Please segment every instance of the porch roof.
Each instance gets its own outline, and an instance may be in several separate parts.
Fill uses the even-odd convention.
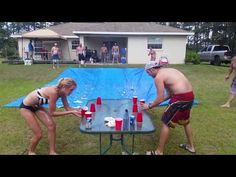
[[[37,30],[29,32],[22,34],[22,37],[25,38],[63,38],[62,36],[55,32],[49,29],[39,29],[41,30]]]

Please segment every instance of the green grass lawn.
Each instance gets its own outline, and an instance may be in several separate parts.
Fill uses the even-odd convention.
[[[194,88],[196,98],[200,103],[192,108],[191,122],[197,154],[236,154],[236,99],[230,109],[219,107],[228,99],[228,90],[231,80],[225,82],[224,77],[228,69],[228,66],[214,66],[203,63],[199,65],[172,65],[170,66],[182,71],[191,81]],[[42,86],[49,82],[65,69],[69,67],[78,67],[75,65],[62,65],[58,70],[53,70],[51,65],[43,64],[35,64],[31,66],[17,65],[0,64],[0,131],[0,154],[23,154],[27,147],[31,136],[31,132],[27,126],[23,118],[20,116],[18,108],[3,108],[3,105],[8,103],[20,97],[25,95],[34,89]],[[56,117],[57,127],[57,149],[59,154],[77,154],[75,155],[99,154],[99,137],[95,135],[84,134],[79,131],[80,120],[72,116]],[[152,117],[157,130],[155,133],[144,135],[137,135],[135,138],[135,153],[144,154],[146,150],[153,150],[156,148],[159,136],[160,120],[164,107],[160,107],[151,110]],[[186,141],[183,128],[179,126],[172,130],[165,149],[165,154],[171,155],[184,154],[190,154],[177,146]],[[37,154],[48,154],[47,132],[43,125],[44,135],[37,148]],[[111,149],[108,154],[120,154],[121,148],[117,141]],[[120,65],[117,67],[143,67],[143,65],[134,65],[130,66],[124,65]],[[108,136],[104,136],[104,144],[108,142]],[[128,137],[127,142],[130,143],[131,137]],[[105,66],[109,68],[114,66]]]

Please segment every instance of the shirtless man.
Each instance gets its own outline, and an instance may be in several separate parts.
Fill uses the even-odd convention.
[[[117,62],[118,64],[119,52],[119,47],[116,42],[115,44],[114,42],[114,46],[112,48],[113,62],[113,64],[116,58]]]
[[[230,90],[230,94],[227,102],[223,105],[221,105],[221,107],[228,108],[231,106],[231,102],[233,101],[236,95],[236,55],[234,55],[231,61],[227,75],[225,76],[225,80],[228,80],[232,72],[233,73],[234,73],[233,79],[231,83]]]
[[[185,76],[179,71],[175,69],[162,67],[158,62],[152,61],[148,61],[150,62],[146,64],[145,69],[148,74],[149,75],[154,78],[156,89],[157,87],[157,97],[152,103],[146,104],[142,104],[141,107],[144,110],[150,109],[158,105],[165,100],[170,99],[169,105],[163,114],[162,119],[162,125],[160,135],[159,143],[155,151],[148,151],[146,155],[163,155],[165,145],[167,141],[169,133],[170,127],[174,128],[177,123],[184,126],[186,137],[187,135],[187,144],[180,144],[180,147],[192,153],[195,153],[195,149],[193,143],[192,128],[191,130],[189,118],[190,116],[190,112],[194,98],[193,89],[191,84]],[[167,93],[165,96],[165,90],[166,89]]]
[[[156,51],[152,49],[152,48],[151,46],[148,54],[148,56],[152,57],[150,59],[151,61],[155,61],[156,59]]]
[[[80,66],[82,59],[84,61],[85,60],[84,53],[85,50],[83,46],[81,45],[83,44],[79,44],[77,48],[76,49],[76,55],[78,56],[79,64]]]
[[[106,45],[105,47],[105,43],[103,43],[103,45],[100,50],[101,59],[103,62],[104,63],[105,63],[107,55],[107,51],[108,52]]]
[[[53,69],[55,69],[55,63],[57,66],[58,69],[59,67],[59,62],[60,56],[59,58],[60,50],[57,46],[57,43],[54,43],[54,45],[51,50],[52,59],[53,63]]]

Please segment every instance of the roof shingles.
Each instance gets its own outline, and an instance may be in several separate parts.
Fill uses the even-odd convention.
[[[184,33],[189,32],[181,29],[168,26],[161,25],[154,22],[105,22],[95,23],[90,22],[86,23],[65,23],[47,28],[61,35],[66,36],[75,36],[72,31],[101,32],[133,32],[137,33],[148,32],[163,32],[172,33],[170,32],[177,33]]]

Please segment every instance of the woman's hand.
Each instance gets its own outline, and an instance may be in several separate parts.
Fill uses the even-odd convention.
[[[149,109],[149,105],[144,103],[140,103],[140,106],[141,110],[148,110]]]

